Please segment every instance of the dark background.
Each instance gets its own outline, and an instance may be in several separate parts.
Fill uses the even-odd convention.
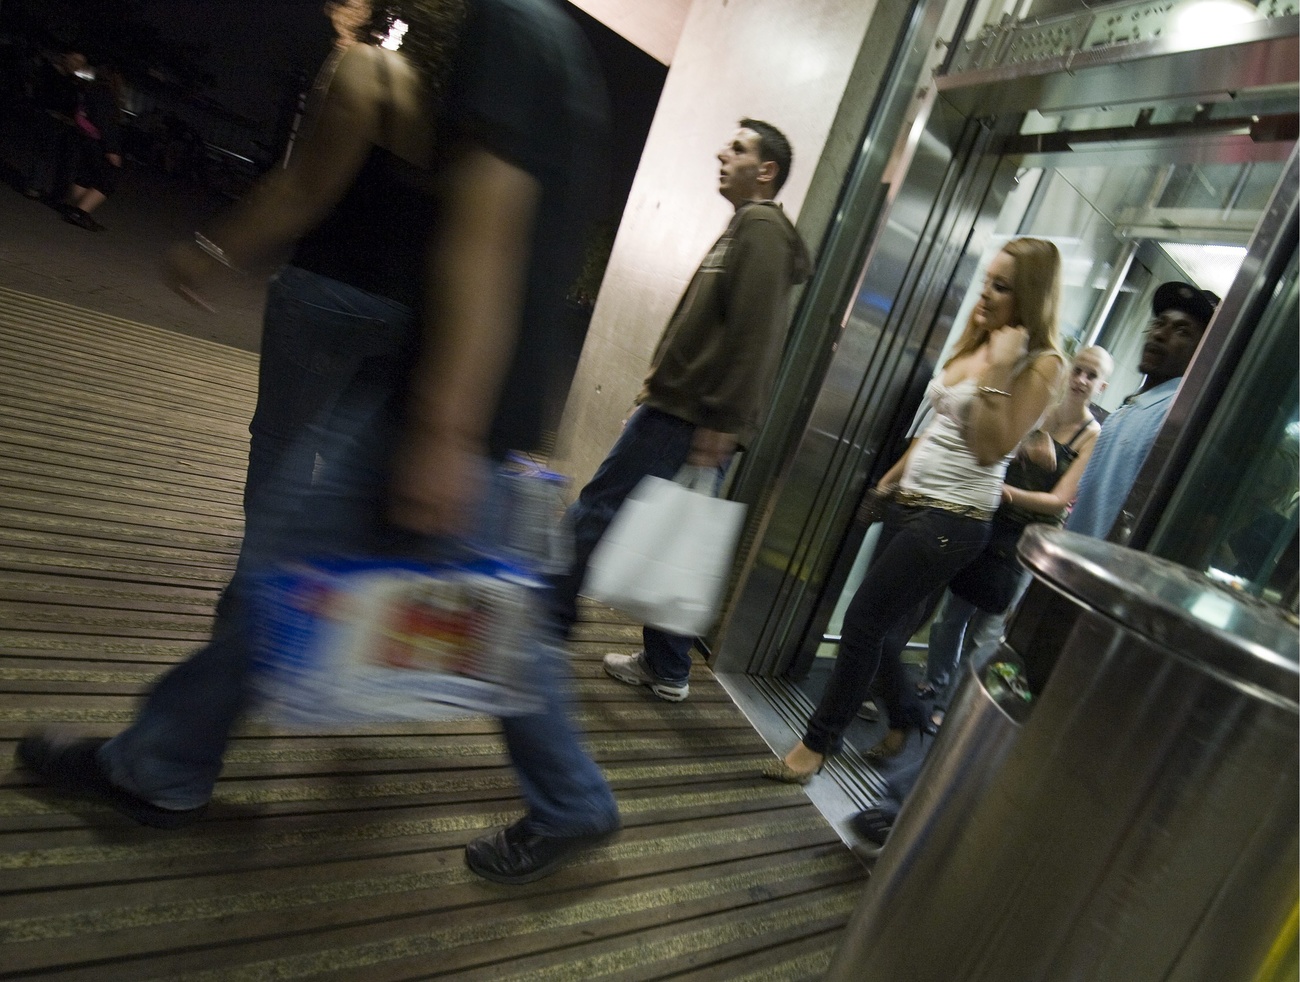
[[[169,110],[180,104],[205,140],[250,157],[263,169],[281,155],[299,95],[329,51],[334,35],[319,0],[1,0],[0,5],[0,41],[4,41],[4,72],[0,82],[10,93],[21,84],[22,71],[39,50],[51,51],[66,43],[82,48],[94,63],[111,62],[122,72],[129,87],[141,94],[135,101]],[[605,74],[613,118],[612,179],[606,227],[615,228],[639,161],[667,68],[564,0],[546,0],[560,5],[587,34]]]

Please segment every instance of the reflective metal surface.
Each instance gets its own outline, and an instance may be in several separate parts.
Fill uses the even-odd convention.
[[[737,581],[753,580],[760,589],[747,589],[730,597],[715,636],[724,637],[732,630],[741,630],[747,639],[755,635],[745,626],[761,624],[772,591],[778,590],[787,570],[784,555],[774,556],[771,541],[774,505],[794,446],[808,422],[811,398],[820,388],[840,334],[844,300],[859,277],[864,253],[891,190],[883,178],[897,134],[914,108],[914,93],[928,63],[946,4],[945,0],[914,0],[910,3],[879,7],[871,25],[898,37],[889,62],[889,77],[881,84],[865,127],[862,145],[817,260],[817,274],[805,291],[791,327],[791,336],[775,386],[769,420],[735,469],[729,496],[751,506],[739,552]],[[714,650],[711,663],[715,671],[750,671],[752,648],[746,651],[735,641]],[[782,525],[788,518],[784,513],[775,519],[777,540],[788,541],[792,535]]]
[[[1032,980],[1251,982],[1264,977],[1279,948],[1293,950],[1300,860],[1296,811],[1300,790],[1296,631],[1277,611],[1243,599],[1204,578],[1110,544],[1050,532],[1037,537],[1025,554],[1038,576],[998,657],[1032,656],[1053,666],[1025,724],[998,713],[978,675],[969,674],[915,790],[905,806],[826,977],[831,982],[997,982]]]
[[[963,111],[987,115],[1036,110],[1048,113],[1101,105],[1120,105],[1177,98],[1228,99],[1238,90],[1300,79],[1300,17],[1294,14],[1240,25],[1226,25],[1210,39],[1166,34],[1083,49],[1063,34],[1059,45],[1039,49],[1042,56],[1017,62],[1005,61],[964,71],[960,67],[939,82],[939,89]],[[1086,11],[1071,20],[1083,24],[1103,14]],[[1016,78],[1014,87],[1004,84]]]
[[[938,120],[929,115],[934,100],[927,101],[899,147],[893,142],[907,115],[917,114],[914,97],[943,16],[959,12],[962,6],[933,0],[919,9],[890,99],[882,108],[888,125],[872,129],[859,172],[861,200],[846,201],[852,216],[870,224],[844,229],[840,246],[857,257],[850,266],[844,254],[819,257],[819,276],[810,289],[807,312],[828,320],[799,332],[778,389],[772,418],[738,484],[737,496],[762,502],[754,541],[743,543],[741,585],[726,614],[712,663],[715,670],[778,674],[804,637],[828,567],[828,553],[837,551],[870,467],[897,434],[891,428],[899,402],[925,385],[917,367],[945,288],[962,253],[943,208],[963,209],[964,230],[971,227],[998,161],[986,158],[959,182],[943,185],[956,154],[960,171],[969,158],[981,159],[987,132],[943,106]],[[905,171],[910,177],[906,188],[896,182]],[[927,310],[916,312],[919,297]]]
[[[748,661],[750,671],[771,672],[788,660],[790,650],[802,647],[801,656],[811,658],[820,633],[808,630],[814,618],[824,624],[829,611],[817,612],[819,601],[833,607],[838,585],[827,582],[828,560],[844,546],[855,549],[863,530],[850,545],[844,535],[869,475],[882,473],[897,456],[909,417],[928,381],[972,272],[975,258],[964,251],[970,237],[980,241],[991,232],[990,200],[998,202],[1013,178],[1014,167],[984,152],[991,132],[936,102],[925,126],[913,131],[906,182],[892,193],[806,426],[770,505],[769,524],[722,640],[719,666],[732,667],[732,658]]]
[[[1188,277],[1156,243],[1197,243],[1215,246],[1244,244],[1283,165],[1272,163],[1295,146],[1281,122],[1258,140],[1243,119],[1293,120],[1296,65],[1254,67],[1248,77],[1269,83],[1261,90],[1237,90],[1230,106],[1185,102],[1116,109],[1087,100],[1089,108],[1059,116],[1015,112],[984,116],[1010,98],[1030,105],[1044,75],[1070,75],[1057,65],[1032,62],[1013,66],[997,79],[941,75],[910,128],[892,149],[875,225],[869,231],[856,285],[842,277],[818,293],[818,316],[831,316],[833,293],[843,290],[842,313],[833,329],[808,333],[776,406],[780,418],[763,437],[747,493],[761,503],[744,549],[738,585],[714,647],[714,669],[799,677],[816,655],[866,532],[851,521],[864,487],[901,453],[910,419],[952,329],[965,315],[963,296],[984,253],[1012,235],[1041,235],[1059,242],[1067,258],[1062,324],[1065,335],[1098,340],[1114,353],[1118,365],[1104,409],[1112,409],[1140,384],[1136,353],[1155,283]],[[1198,52],[1178,47],[1185,79],[1213,76],[1227,48]],[[1122,60],[1106,68],[1145,99],[1165,92]],[[1240,309],[1226,302],[1216,330],[1249,330]],[[1287,15],[1267,22],[1272,42],[1291,28]],[[1149,482],[1134,490],[1135,504],[1153,489]],[[1151,461],[1165,460],[1158,444]]]
[[[1030,526],[1018,545],[1021,559],[1040,579],[1083,601],[1100,614],[1123,622],[1129,630],[1157,641],[1176,656],[1222,676],[1224,683],[1248,686],[1256,696],[1294,707],[1300,700],[1300,675],[1297,670],[1297,628],[1271,605],[1207,579],[1205,575],[1164,559],[1047,526]]]

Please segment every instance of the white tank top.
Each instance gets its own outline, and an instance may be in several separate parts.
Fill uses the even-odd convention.
[[[1003,478],[1015,451],[989,465],[981,465],[970,451],[965,439],[966,422],[977,394],[977,381],[972,377],[952,386],[946,386],[938,376],[928,384],[926,396],[934,410],[933,418],[918,437],[909,457],[899,485],[902,490],[923,495],[958,506],[994,512],[1001,501]]]

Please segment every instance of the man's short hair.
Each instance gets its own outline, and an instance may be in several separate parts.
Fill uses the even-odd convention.
[[[777,174],[774,180],[773,196],[780,191],[788,176],[793,159],[793,150],[788,140],[782,132],[770,123],[750,118],[744,118],[739,121],[740,128],[753,130],[759,136],[758,149],[761,162],[774,161],[777,166]]]

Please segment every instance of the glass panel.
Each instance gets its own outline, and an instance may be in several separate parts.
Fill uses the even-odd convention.
[[[1157,529],[1149,551],[1184,564],[1269,601],[1295,608],[1297,565],[1297,495],[1300,470],[1300,338],[1297,332],[1296,260],[1293,255],[1288,275],[1281,281],[1239,367],[1229,383],[1203,439]]]
[[[1244,245],[1268,196],[1255,190],[1267,182],[1269,192],[1281,175],[1282,165],[1264,161],[1227,166],[1162,163],[1154,162],[1099,167],[1091,158],[1074,167],[1024,168],[1007,195],[959,309],[939,362],[945,360],[976,302],[987,264],[1011,238],[1027,235],[1053,240],[1063,257],[1060,333],[1067,352],[1095,342],[1108,350],[1116,362],[1109,383],[1092,408],[1101,419],[1141,387],[1144,379],[1138,368],[1155,289],[1163,282],[1180,279],[1223,296],[1245,257]],[[834,656],[844,612],[865,571],[876,540],[874,530],[866,535],[817,654]],[[1207,217],[1194,228],[1187,223],[1200,213]],[[1166,219],[1176,208],[1181,224]],[[920,649],[924,632],[912,641]]]

